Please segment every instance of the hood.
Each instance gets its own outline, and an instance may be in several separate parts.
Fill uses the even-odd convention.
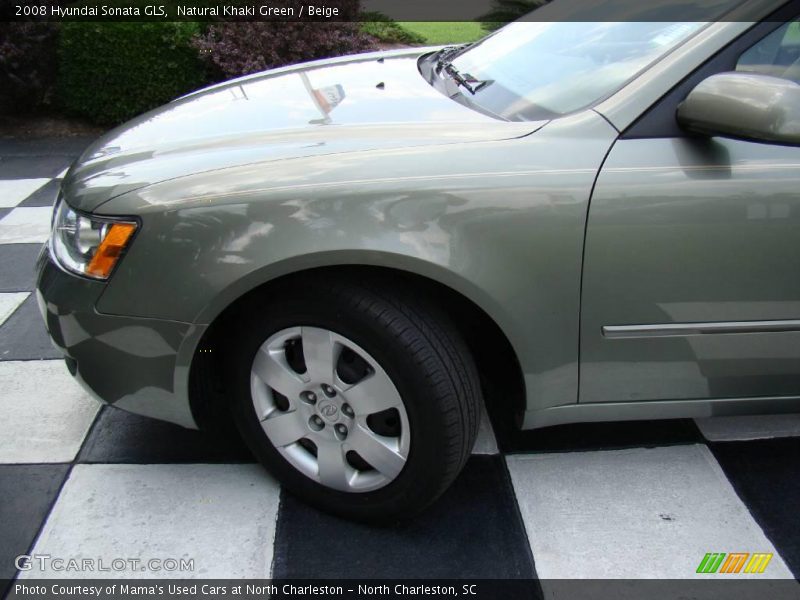
[[[76,207],[89,212],[115,196],[156,183],[202,172],[264,162],[326,154],[423,145],[495,140],[522,136],[541,127],[541,123],[507,123],[471,109],[439,93],[420,76],[416,63],[424,50],[416,49],[360,55],[316,62],[245,77],[196,92],[143,115],[110,132],[91,145],[71,169],[63,184],[65,197]]]

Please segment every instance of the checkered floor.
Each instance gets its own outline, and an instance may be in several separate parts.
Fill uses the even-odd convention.
[[[431,509],[409,525],[379,529],[352,524],[319,513],[283,492],[236,439],[220,438],[100,407],[78,387],[49,343],[35,305],[33,265],[38,251],[48,234],[50,210],[63,171],[80,150],[84,140],[43,142],[0,141],[0,421],[0,579],[15,577],[14,556],[30,552],[68,558],[194,558],[194,573],[150,573],[146,576],[234,577],[577,578],[690,578],[706,552],[774,552],[767,576],[786,579],[800,575],[800,415],[770,417],[562,426],[534,432],[511,432],[484,422],[476,453],[452,489]],[[36,568],[19,577],[63,577],[71,574]],[[142,576],[135,571],[117,575]]]

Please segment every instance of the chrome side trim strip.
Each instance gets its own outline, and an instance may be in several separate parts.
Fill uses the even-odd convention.
[[[759,333],[794,332],[800,331],[800,320],[773,320],[771,321],[713,322],[707,323],[679,323],[640,325],[602,326],[602,333],[605,338],[616,339],[625,338],[676,337],[712,334]]]
[[[569,423],[665,419],[686,418],[701,418],[717,416],[734,416],[739,415],[797,413],[800,408],[800,396],[765,396],[759,397],[634,401],[620,402],[579,403],[529,410],[525,413],[522,429],[532,429]]]

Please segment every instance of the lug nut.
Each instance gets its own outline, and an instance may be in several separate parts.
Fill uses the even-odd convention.
[[[338,424],[335,426],[335,430],[338,436],[343,439],[347,437],[348,431],[346,426],[342,424]]]
[[[305,401],[312,404],[316,403],[317,399],[315,392],[307,391],[303,392],[302,396]]]
[[[318,415],[314,415],[310,418],[309,423],[312,429],[314,429],[318,431],[324,428],[324,422]]]
[[[323,383],[322,388],[323,391],[327,396],[332,397],[336,395],[336,392],[334,388],[329,385]]]
[[[351,405],[344,403],[341,408],[342,413],[346,415],[348,417],[352,418],[354,415],[353,409],[349,406]]]

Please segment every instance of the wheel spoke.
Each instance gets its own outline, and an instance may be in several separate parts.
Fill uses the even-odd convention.
[[[282,351],[268,351],[261,349],[257,352],[252,368],[253,372],[267,385],[287,397],[292,403],[304,388],[304,382],[300,376],[291,369]]]
[[[335,381],[335,370],[341,348],[334,340],[330,331],[313,327],[301,327],[301,334],[303,349],[307,372],[312,381],[329,383]]]
[[[368,415],[392,408],[402,407],[402,401],[393,383],[384,371],[378,370],[346,390],[346,398],[357,415]]]
[[[348,466],[346,462],[343,448],[341,444],[337,442],[326,442],[317,444],[318,473],[322,484],[338,490],[348,490],[350,486],[348,478]]]
[[[299,411],[287,412],[266,419],[261,422],[262,427],[273,445],[277,447],[281,447],[286,446],[299,440],[307,434],[308,430],[302,416]]]
[[[392,438],[383,439],[374,433],[359,426],[354,428],[347,440],[351,448],[355,451],[374,468],[388,478],[393,479],[398,475],[405,465],[405,459],[387,445],[393,442]]]

